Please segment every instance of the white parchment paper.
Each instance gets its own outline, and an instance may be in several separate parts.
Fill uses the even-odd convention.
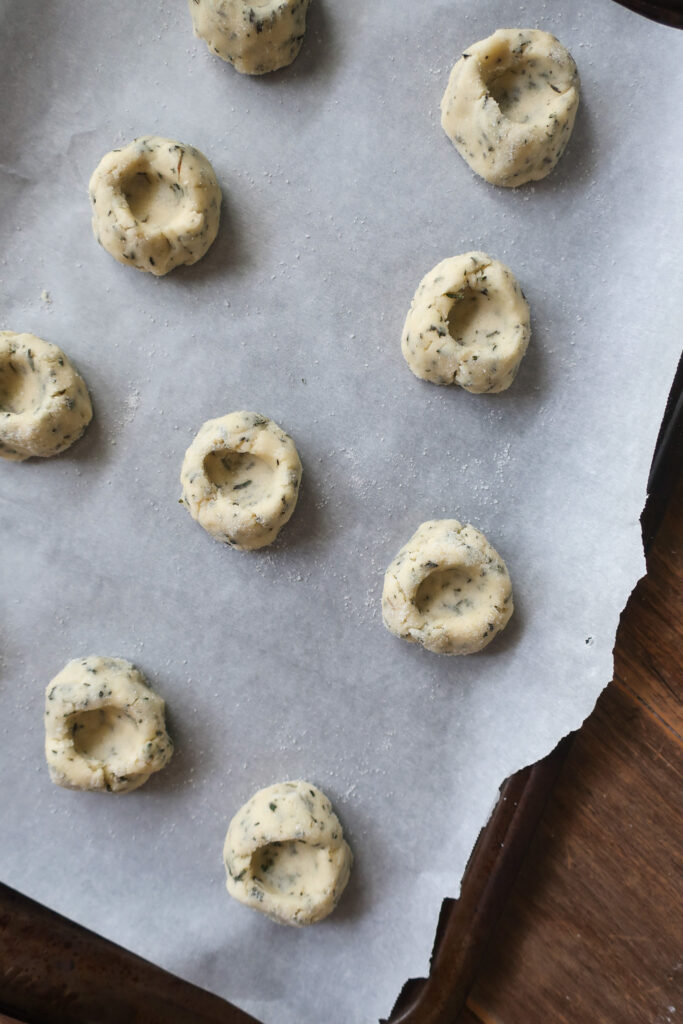
[[[405,979],[426,973],[441,900],[457,894],[462,870],[505,776],[542,756],[585,718],[612,673],[612,648],[619,614],[644,567],[638,521],[655,440],[680,342],[680,122],[683,37],[604,0],[476,3],[465,0],[314,0],[303,54],[291,68],[263,79],[242,78],[193,39],[185,2],[0,0],[1,328],[34,332],[64,347],[91,386],[96,418],[82,441],[58,459],[0,465],[2,556],[0,743],[3,782],[0,875],[5,882],[171,970],[232,1000],[269,1024],[371,1022],[388,1013]],[[440,129],[438,106],[452,64],[466,46],[503,26],[540,27],[554,32],[576,56],[584,95],[571,145],[549,180],[513,192],[488,186],[469,171]],[[337,809],[357,858],[352,880],[336,914],[311,930],[282,929],[227,898],[220,851],[229,817],[260,786],[299,776],[321,785]],[[226,196],[219,239],[203,262],[158,280],[117,265],[92,239],[86,190],[89,176],[104,152],[148,132],[199,146],[212,161]],[[167,701],[177,752],[171,766],[129,797],[71,793],[50,785],[43,755],[43,688],[68,659],[93,652],[133,659]],[[399,353],[401,326],[417,282],[439,259],[479,248],[511,265],[531,303],[534,337],[515,385],[501,396],[475,396],[415,380]],[[509,564],[517,611],[505,633],[485,652],[469,658],[436,657],[393,638],[381,624],[380,595],[384,568],[421,521],[452,516],[480,527]],[[264,412],[294,436],[304,464],[304,488],[294,518],[271,550],[243,555],[212,542],[177,502],[183,453],[203,420],[242,408]]]

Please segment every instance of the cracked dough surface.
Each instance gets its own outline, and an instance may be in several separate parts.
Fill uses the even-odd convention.
[[[382,599],[382,612],[385,625],[395,635],[410,642],[421,643],[427,650],[442,654],[469,654],[483,650],[505,626],[513,613],[512,587],[505,563],[481,532],[469,524],[464,526],[456,520],[436,520],[424,522],[399,552],[386,571]]]
[[[579,102],[579,77],[574,59],[555,37],[544,31],[525,29],[499,29],[491,36],[470,46],[453,67],[441,104],[442,127],[461,155],[475,172],[492,184],[512,187],[543,178],[556,166],[571,135]]]
[[[151,775],[165,766],[172,756],[173,745],[166,731],[164,701],[147,686],[143,676],[133,665],[122,659],[91,656],[70,661],[48,685],[45,700],[45,750],[50,776],[53,782],[65,788],[100,791],[129,792],[143,785]]]
[[[194,147],[158,136],[145,136],[105,155],[93,173],[89,185],[93,231],[97,240],[118,262],[161,277],[181,264],[194,264],[205,255],[217,235],[220,216],[221,192],[212,167],[206,157]]]
[[[306,29],[306,17],[310,0],[197,0],[188,0],[195,36],[204,40],[211,51],[234,66],[241,74],[258,75],[274,71],[292,63],[301,49]]]
[[[440,385],[456,384],[473,393],[498,393],[510,387],[516,375],[530,339],[530,311],[522,291],[512,272],[503,264],[481,252],[471,252],[444,260],[426,275],[417,287],[403,330],[401,351],[415,376]]]
[[[31,334],[0,331],[0,457],[13,461],[23,461],[33,456],[49,457],[65,450],[81,437],[92,418],[92,406],[85,382],[59,347]]]
[[[181,470],[182,500],[195,520],[215,539],[240,550],[252,550],[271,544],[292,515],[297,502],[302,472],[301,463],[293,440],[273,421],[253,412],[239,411],[204,423],[186,453]]]
[[[223,853],[227,876],[226,885],[228,892],[238,901],[263,913],[278,923],[296,926],[312,924],[329,915],[336,906],[348,881],[353,860],[351,851],[343,836],[342,827],[325,794],[308,782],[297,780],[275,784],[259,791],[234,816],[227,831]]]

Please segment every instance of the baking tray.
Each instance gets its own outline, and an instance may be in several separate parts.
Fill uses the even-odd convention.
[[[0,883],[0,1010],[27,1024],[199,1024],[257,1024],[255,1019],[224,1000],[178,978]],[[429,977],[406,982],[387,1024],[451,1024],[462,1009],[484,951],[503,908],[573,737],[568,736],[544,759],[512,776],[502,785],[500,798],[469,859],[458,900],[445,900],[437,930]],[[683,463],[683,361],[679,366],[664,417],[652,465],[642,525],[646,551],[654,538]],[[617,0],[621,5],[667,25],[683,28],[683,7],[680,0],[661,5],[638,0]]]
[[[0,1009],[27,1024],[183,1024],[256,1024],[255,1019],[222,999],[176,977],[0,883]],[[512,776],[502,785],[500,798],[471,855],[463,878],[460,899],[444,901],[436,936],[429,977],[406,982],[387,1024],[451,1024],[463,1007],[482,956],[514,881],[572,740],[570,734],[546,758]],[[683,359],[677,372],[664,415],[648,483],[648,500],[641,520],[646,551],[655,536],[673,488],[683,468]]]

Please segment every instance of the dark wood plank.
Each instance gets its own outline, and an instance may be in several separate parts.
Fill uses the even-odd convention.
[[[649,557],[650,575],[640,583],[623,616],[617,640],[615,677],[574,741],[468,1001],[469,1010],[480,1024],[589,1024],[666,1024],[683,1010],[681,902],[683,832],[681,719],[683,568],[683,487],[679,487]]]
[[[510,777],[501,788],[501,796],[486,827],[481,833],[468,862],[459,899],[443,901],[428,978],[412,979],[405,985],[389,1019],[389,1024],[450,1024],[462,1010],[483,952],[488,944],[492,929],[522,864],[534,830],[566,756],[567,744],[563,742],[546,758]]]
[[[681,7],[681,0],[671,0],[667,3],[652,3],[645,0],[616,0],[623,6],[652,20],[674,27],[683,27],[683,11]]]
[[[683,608],[683,572],[681,567],[683,542],[679,511],[683,503],[683,488],[679,488],[672,502],[671,511],[665,520],[648,559],[648,576],[640,582],[629,604],[627,619],[619,635],[619,641],[615,649],[615,682],[644,704],[662,723],[667,725],[679,738],[683,737],[683,696],[680,683],[683,678],[683,647],[679,614]]]
[[[0,886],[0,1012],[10,1013],[32,1024],[259,1024],[254,1019],[221,999],[178,978],[4,886]]]
[[[477,1016],[466,1006],[465,1006],[458,1016],[457,1019],[457,1024],[488,1024],[488,1022],[484,1022]],[[0,1017],[0,1024],[2,1024],[2,1021]]]

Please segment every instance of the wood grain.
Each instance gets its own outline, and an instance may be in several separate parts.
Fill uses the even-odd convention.
[[[683,883],[683,802],[681,798],[683,769],[681,683],[683,679],[683,559],[683,486],[678,487],[648,559],[649,574],[637,587],[622,618],[615,651],[615,678],[574,740],[531,847],[469,997],[467,1015],[459,1018],[459,1024],[671,1024],[683,1016],[683,942],[681,890]]]
[[[0,885],[0,1012],[11,1013],[29,1024],[259,1024],[253,1017],[233,1007],[223,1000],[180,979],[5,886]]]
[[[677,536],[675,526],[677,517],[673,505],[682,506],[683,491],[672,504],[672,510],[650,555],[648,576],[639,584],[630,602],[625,627],[621,631],[615,653],[615,682],[644,705],[665,727],[673,731],[680,741],[683,736],[683,705],[681,690],[683,675],[683,648],[680,618],[683,607],[683,574],[681,554],[683,550],[683,527]],[[679,510],[678,519],[683,519]]]
[[[681,0],[671,0],[667,3],[653,3],[646,0],[616,0],[623,6],[652,20],[674,27],[683,27],[683,11],[681,7]]]

